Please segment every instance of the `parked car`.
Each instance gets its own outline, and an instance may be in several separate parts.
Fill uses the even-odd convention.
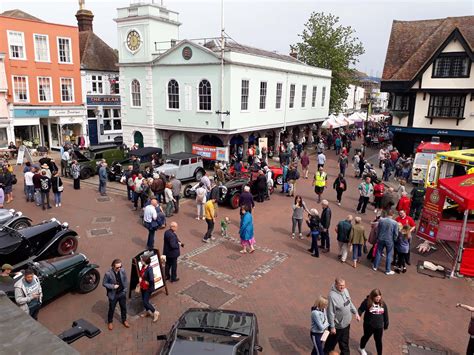
[[[50,301],[64,293],[73,290],[83,293],[89,293],[96,289],[100,281],[100,274],[97,269],[99,266],[95,264],[91,264],[85,255],[81,254],[74,254],[44,261],[34,262],[29,262],[25,264],[25,268],[31,268],[39,278],[42,287],[43,295],[43,303]],[[11,300],[15,303],[14,288],[14,283],[23,276],[21,272],[13,277],[10,282],[0,283],[0,291],[4,291]]]
[[[22,229],[31,226],[31,219],[23,215],[21,211],[16,211],[13,209],[0,209],[0,228],[5,227],[9,227],[15,229]]]
[[[153,147],[145,147],[139,149],[128,151],[128,157],[120,161],[114,161],[109,168],[108,171],[109,181],[118,181],[126,170],[128,169],[128,166],[132,165],[132,156],[135,156],[139,159],[140,171],[143,171],[147,166],[151,166],[151,162],[153,158],[153,155],[157,155],[160,160],[162,159],[162,149]]]
[[[80,179],[86,179],[96,174],[98,170],[97,165],[100,160],[105,159],[108,164],[110,165],[114,162],[123,160],[128,152],[115,145],[105,145],[103,146],[97,146],[89,147],[86,151],[82,152],[78,149],[74,150],[74,155],[79,164],[80,172]]]
[[[69,228],[67,223],[61,223],[54,218],[40,224],[18,230],[13,229],[9,227],[4,227],[0,229],[0,264],[7,263],[11,264],[15,270],[19,269],[29,262],[42,260],[54,256],[62,256],[74,253],[78,245],[77,233]]]
[[[272,171],[273,179],[274,180],[276,184],[281,185],[283,184],[283,170],[281,167],[268,165],[269,169]],[[229,170],[230,175],[235,175],[235,171],[234,166],[231,166]],[[249,169],[242,167],[242,173],[244,173],[244,174],[249,172]]]
[[[170,332],[166,335],[158,335],[156,339],[165,341],[161,349],[160,355],[183,355],[191,354],[196,355],[207,354],[226,355],[224,354],[234,355],[243,354],[254,355],[263,350],[258,341],[258,323],[255,313],[227,310],[220,310],[200,308],[192,308],[187,310],[171,328]]]
[[[199,182],[205,172],[203,165],[202,157],[198,155],[189,153],[181,152],[182,153],[171,154],[166,156],[165,163],[159,167],[154,169],[154,172],[166,175],[164,176],[169,177],[174,174],[178,180],[187,180],[194,179]]]

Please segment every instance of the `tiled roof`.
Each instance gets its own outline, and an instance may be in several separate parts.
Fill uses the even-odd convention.
[[[18,9],[15,9],[11,10],[7,10],[0,14],[2,16],[17,18],[22,19],[26,19],[33,20],[37,21],[44,22],[44,21],[29,14],[25,12]]]
[[[443,19],[439,19],[416,21],[393,21],[391,34],[387,51],[382,79],[385,81],[408,81],[413,79],[419,71],[431,58],[434,54],[452,33],[457,28],[472,50],[474,49],[474,16],[465,16],[463,17],[450,17]]]
[[[91,31],[83,31],[79,33],[80,54],[81,62],[81,68],[86,70],[109,71],[119,71],[118,62],[118,57],[114,50],[101,39]]]
[[[295,58],[294,58],[289,55],[285,55],[270,51],[264,50],[249,46],[240,44],[236,42],[226,40],[225,45],[225,50],[227,50],[254,55],[275,59],[293,63],[300,64],[304,64],[304,63]],[[204,46],[209,49],[215,52],[220,52],[220,42],[218,45],[214,39],[213,41],[205,42]]]

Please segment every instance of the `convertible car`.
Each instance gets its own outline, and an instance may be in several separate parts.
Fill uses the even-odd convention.
[[[43,294],[43,304],[68,291],[75,290],[81,293],[88,293],[96,289],[100,281],[100,274],[97,269],[100,266],[90,263],[86,256],[82,254],[75,254],[54,259],[24,264],[25,268],[31,268],[38,277],[41,283]],[[19,273],[9,282],[0,282],[0,291],[4,291],[11,300],[15,303],[14,290],[14,283],[23,275]]]
[[[158,335],[157,340],[165,340],[160,353],[162,355],[209,354],[207,353],[228,355],[243,354],[254,355],[264,350],[258,343],[258,325],[256,315],[252,313],[228,310],[219,310],[200,308],[191,308],[186,311],[172,327],[168,335]]]
[[[163,160],[162,159],[162,149],[154,147],[146,147],[138,149],[129,151],[126,159],[119,161],[113,162],[108,170],[108,177],[110,181],[119,181],[123,174],[128,168],[128,166],[132,165],[132,156],[135,156],[139,159],[140,171],[144,171],[146,166],[151,166],[153,155],[157,156],[159,161]]]
[[[9,227],[15,229],[22,229],[31,226],[31,219],[23,215],[21,211],[16,211],[13,209],[0,209],[0,228],[5,227]]]
[[[268,165],[269,168],[272,172],[273,178],[276,184],[281,185],[283,184],[283,171],[281,167]],[[232,176],[235,173],[234,166],[230,166],[229,172]],[[242,173],[245,174],[249,173],[249,169],[242,167]]]
[[[11,264],[15,270],[22,268],[25,264],[29,262],[42,260],[54,256],[62,256],[70,254],[76,251],[78,244],[77,233],[69,228],[67,223],[61,223],[54,218],[40,224],[18,230],[15,230],[9,227],[3,227],[0,231],[0,264],[7,263]]]

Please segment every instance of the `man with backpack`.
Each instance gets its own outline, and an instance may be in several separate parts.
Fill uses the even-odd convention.
[[[41,174],[40,181],[41,201],[42,209],[45,210],[46,208],[50,209],[52,208],[50,204],[49,195],[49,194],[51,187],[51,180],[46,175],[46,171],[42,169]]]
[[[287,175],[288,185],[288,196],[294,196],[296,193],[296,183],[300,176],[296,166],[292,165],[291,165]]]

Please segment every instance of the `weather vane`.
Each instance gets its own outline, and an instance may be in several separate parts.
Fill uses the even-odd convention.
[[[84,9],[85,1],[86,0],[80,0],[78,1],[79,3],[80,10],[83,10]]]

